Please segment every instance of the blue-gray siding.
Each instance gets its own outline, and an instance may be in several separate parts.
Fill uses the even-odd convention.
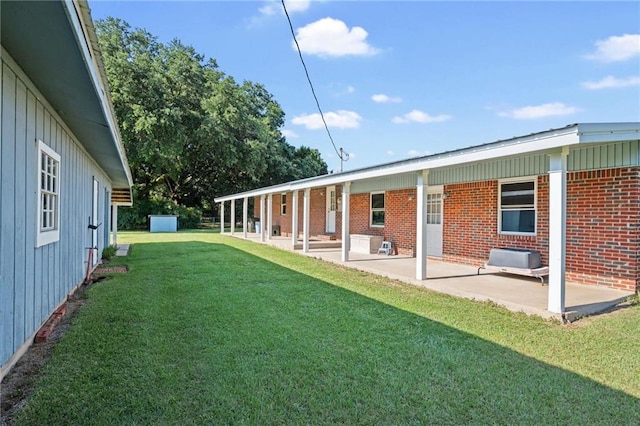
[[[109,227],[109,199],[104,195],[111,192],[111,184],[105,174],[89,156],[61,119],[10,57],[2,50],[1,70],[1,107],[0,195],[0,366],[5,365],[16,351],[34,334],[51,313],[82,280],[86,271],[87,249],[91,243],[91,231],[87,228],[92,212],[92,184],[94,176],[99,182],[98,224]],[[47,144],[61,156],[60,187],[60,240],[36,249],[37,213],[37,139]],[[98,233],[98,254],[108,243],[108,232],[101,228]]]

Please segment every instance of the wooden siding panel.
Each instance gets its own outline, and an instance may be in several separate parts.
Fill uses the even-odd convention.
[[[14,330],[14,293],[15,271],[14,266],[15,262],[14,251],[15,246],[14,209],[15,192],[14,173],[16,167],[15,162],[15,145],[16,79],[15,75],[4,67],[2,81],[2,117],[0,177],[1,184],[0,207],[0,283],[0,307],[1,313],[0,322],[1,332],[0,339],[2,343],[1,354],[3,360],[13,353],[15,347]]]
[[[91,233],[87,228],[87,219],[91,214],[92,178],[96,177],[100,184],[101,191],[111,191],[110,182],[105,174],[89,156],[33,85],[12,60],[5,57],[0,58],[1,96],[0,106],[2,143],[0,149],[0,237],[0,365],[4,366],[18,348],[28,340],[74,287],[81,283],[85,273],[87,249],[90,244]],[[38,155],[37,140],[41,140],[61,155],[60,200],[60,241],[35,248],[38,222],[37,201],[39,180],[37,166]],[[98,222],[108,225],[108,204],[102,196]],[[99,247],[103,248],[108,238],[105,230],[105,238],[99,238]]]
[[[26,179],[25,190],[25,216],[27,219],[27,224],[24,243],[25,247],[25,268],[26,272],[25,281],[26,287],[25,298],[27,311],[25,317],[25,329],[27,333],[37,327],[38,323],[34,309],[36,301],[35,260],[35,252],[34,248],[36,239],[36,228],[33,224],[37,215],[36,211],[37,207],[36,202],[37,172],[28,165],[37,158],[37,152],[35,131],[36,125],[36,99],[32,92],[27,93],[26,153],[24,166]]]
[[[411,173],[407,174],[387,177],[362,181],[353,182],[351,189],[351,193],[363,193],[375,191],[386,191],[402,189],[415,188],[416,184],[416,174]]]
[[[570,172],[603,169],[607,169],[621,167],[636,166],[640,165],[639,150],[640,141],[632,141],[618,142],[605,145],[579,147],[571,150],[568,160],[568,169]]]
[[[547,173],[548,167],[548,163],[545,159],[545,155],[535,155],[519,158],[515,158],[464,165],[448,168],[431,170],[429,174],[429,185],[438,185],[481,181],[514,177],[533,176]]]
[[[15,173],[14,180],[15,184],[14,203],[14,231],[15,235],[14,246],[14,290],[15,294],[14,309],[15,324],[14,329],[14,341],[21,342],[28,337],[25,326],[26,298],[25,280],[26,276],[24,259],[26,254],[26,249],[24,243],[26,228],[25,206],[26,178],[25,174],[27,169],[26,165],[26,113],[27,105],[26,94],[27,90],[25,84],[18,80],[16,84],[15,157]]]

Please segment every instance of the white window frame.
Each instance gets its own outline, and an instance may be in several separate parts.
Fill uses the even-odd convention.
[[[60,240],[60,195],[61,159],[60,155],[42,141],[38,140],[37,181],[37,218],[36,222],[37,226],[36,235],[37,236],[36,247],[40,247]],[[55,167],[53,171],[46,168],[43,164],[43,156],[47,161],[51,160]],[[51,225],[43,223],[44,210],[46,207]],[[50,202],[43,203],[45,196]]]
[[[375,228],[384,228],[384,224],[381,225],[373,223],[373,213],[382,211],[381,212],[385,213],[386,200],[385,193],[384,191],[380,191],[378,192],[371,192],[370,195],[370,212],[369,217],[370,221],[369,226]],[[374,208],[373,205],[373,196],[375,195],[379,195],[382,194],[383,196],[383,207],[381,208]],[[385,215],[385,223],[386,221],[386,213]]]
[[[498,234],[503,235],[537,236],[537,221],[538,217],[537,196],[537,176],[529,176],[531,177],[511,178],[498,180],[497,200],[498,206]],[[514,206],[510,208],[503,209],[502,204],[502,184],[525,183],[530,183],[533,182],[533,205]],[[534,214],[534,232],[524,232],[502,231],[502,216],[503,210],[518,210],[522,211],[527,210],[533,210]]]
[[[286,216],[287,199],[287,195],[286,193],[282,193],[281,196],[281,209],[280,213],[282,216]]]

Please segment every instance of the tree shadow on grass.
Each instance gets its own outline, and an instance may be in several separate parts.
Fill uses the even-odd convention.
[[[492,342],[279,265],[230,246],[193,241],[160,244],[139,242],[127,262],[131,271],[92,289],[86,311],[62,342],[39,389],[22,412],[20,420],[29,423],[50,423],[62,416],[67,422],[202,423],[298,424],[303,423],[390,424],[474,423],[527,424],[636,424],[640,422],[640,400],[585,377],[539,361]],[[40,410],[52,397],[56,403]]]

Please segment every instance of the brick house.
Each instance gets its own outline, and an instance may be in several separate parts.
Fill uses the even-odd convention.
[[[309,251],[308,239],[314,236],[331,235],[342,242],[342,260],[348,262],[353,236],[380,236],[392,242],[396,252],[416,256],[416,279],[426,279],[427,256],[455,263],[482,265],[487,259],[491,248],[508,247],[540,250],[543,264],[549,266],[549,312],[564,313],[564,292],[566,280],[589,285],[598,285],[640,292],[640,123],[582,123],[482,145],[336,174],[332,174],[215,198],[221,205],[230,200],[234,217],[236,199],[243,202],[243,223],[247,222],[246,206],[250,197],[255,197],[253,217],[262,219],[261,239],[270,238],[275,234],[292,237],[292,245],[301,237],[303,250]]]

